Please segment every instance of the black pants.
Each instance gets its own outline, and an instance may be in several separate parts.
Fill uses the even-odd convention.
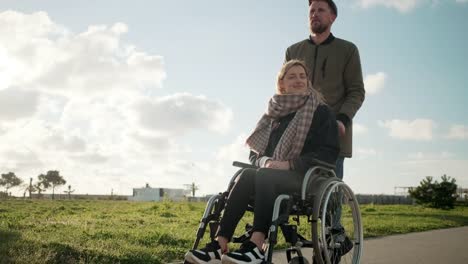
[[[281,170],[264,168],[258,169],[244,169],[237,178],[236,181],[229,194],[223,216],[221,220],[217,235],[225,237],[230,241],[234,233],[236,226],[244,214],[248,206],[249,202],[254,201],[254,215],[253,232],[258,231],[264,233],[267,237],[269,228],[271,223],[273,210],[275,200],[279,194],[287,194],[300,191],[300,189],[304,175],[294,171]]]

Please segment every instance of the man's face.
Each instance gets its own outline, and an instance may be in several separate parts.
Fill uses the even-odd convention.
[[[332,12],[327,3],[322,1],[314,1],[309,7],[309,18],[310,28],[312,32],[316,34],[320,34],[324,32],[330,28],[336,17]]]

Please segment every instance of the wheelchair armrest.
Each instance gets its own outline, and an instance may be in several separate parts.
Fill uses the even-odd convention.
[[[304,200],[306,199],[306,193],[309,183],[314,175],[315,172],[315,174],[319,173],[319,175],[323,173],[320,172],[326,172],[324,173],[328,176],[327,179],[331,180],[334,178],[338,180],[340,180],[336,177],[335,170],[334,172],[335,165],[325,162],[318,160],[314,160],[318,165],[315,166],[310,168],[306,173],[303,180],[301,190],[301,199]]]
[[[333,164],[317,159],[313,159],[313,161],[316,165],[326,169],[329,170],[334,170],[336,166],[337,165]]]
[[[257,169],[260,168],[256,166],[251,164],[240,162],[238,161],[234,161],[233,164],[233,166],[243,168],[248,168]]]

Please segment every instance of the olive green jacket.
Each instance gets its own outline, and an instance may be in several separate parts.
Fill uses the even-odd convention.
[[[358,48],[352,42],[337,38],[331,34],[321,45],[316,45],[311,38],[299,42],[290,46],[286,51],[285,62],[294,59],[304,60],[310,71],[310,80],[314,89],[318,90],[324,95],[326,102],[334,111],[338,120],[342,121],[346,127],[346,135],[340,139],[341,156],[348,157],[352,157],[352,120],[358,110],[361,106],[365,97],[365,93],[362,72]]]

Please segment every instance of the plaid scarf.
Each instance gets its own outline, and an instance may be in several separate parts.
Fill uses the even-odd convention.
[[[306,137],[311,126],[312,120],[316,109],[320,103],[318,99],[314,96],[313,92],[309,90],[307,94],[286,94],[282,95],[276,94],[270,99],[266,113],[262,116],[252,134],[247,138],[246,143],[250,149],[258,154],[263,155],[268,145],[270,135],[272,131],[278,124],[278,119],[294,112],[296,113],[281,137],[274,151],[272,158],[274,160],[289,160],[299,157],[305,142]]]

